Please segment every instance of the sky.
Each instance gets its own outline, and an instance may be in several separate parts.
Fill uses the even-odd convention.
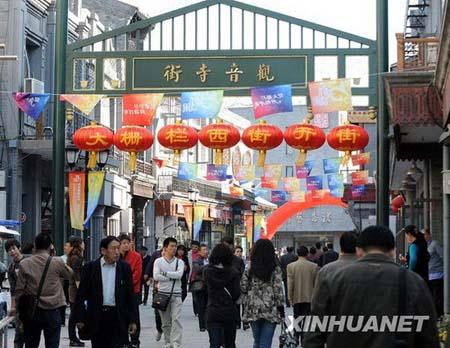
[[[240,0],[241,2],[271,10],[347,32],[375,40],[376,36],[376,0],[271,0]],[[395,33],[404,31],[404,25],[406,0],[391,0],[389,3],[389,36],[390,46],[389,59],[390,63],[396,62],[396,50]],[[154,16],[202,1],[196,0],[120,0],[138,7],[149,16]]]

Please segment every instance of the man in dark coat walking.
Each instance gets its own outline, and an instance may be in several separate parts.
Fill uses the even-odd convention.
[[[137,306],[133,289],[132,273],[129,264],[120,259],[120,243],[116,237],[108,236],[101,241],[100,248],[102,257],[86,264],[83,268],[74,310],[74,317],[79,329],[83,329],[91,335],[92,348],[118,348],[128,344],[128,334],[136,333],[137,311]]]
[[[287,283],[287,267],[289,264],[294,262],[298,260],[298,256],[294,254],[294,248],[291,246],[286,247],[287,253],[280,258],[280,265],[282,270],[283,276],[283,283],[285,292],[285,296],[286,306],[290,308],[290,305],[287,294],[288,294]]]

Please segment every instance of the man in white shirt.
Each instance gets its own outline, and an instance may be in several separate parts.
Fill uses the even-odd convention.
[[[184,271],[184,264],[182,260],[175,257],[177,245],[177,240],[170,237],[164,240],[163,245],[163,256],[157,259],[154,264],[153,274],[153,278],[158,284],[158,292],[165,294],[170,296],[170,300],[166,311],[159,311],[162,321],[162,329],[164,333],[165,343],[165,348],[180,348],[182,339],[182,327],[180,318],[182,306],[182,298],[181,281]]]

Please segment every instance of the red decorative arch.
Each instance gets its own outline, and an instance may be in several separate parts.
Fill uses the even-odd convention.
[[[337,198],[329,194],[327,194],[320,198],[313,197],[309,193],[306,197],[305,202],[288,202],[284,204],[277,209],[268,217],[267,222],[267,238],[271,240],[278,230],[288,219],[297,214],[305,210],[315,207],[319,206],[328,205],[338,206],[343,208],[347,208],[349,206],[343,202],[341,198]]]

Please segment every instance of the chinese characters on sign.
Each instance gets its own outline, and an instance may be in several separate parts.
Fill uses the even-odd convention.
[[[272,87],[252,88],[251,93],[254,113],[255,118],[259,118],[267,115],[279,113],[284,112],[292,112],[293,109],[292,104],[292,90],[290,85],[281,85]]]
[[[148,126],[152,125],[153,118],[160,103],[163,97],[162,93],[158,94],[131,94],[123,95],[123,125]]]
[[[178,83],[180,80],[180,76],[183,72],[182,68],[181,70],[181,65],[179,65],[169,64],[171,65],[167,65],[164,70],[164,75],[163,75],[167,82],[168,81],[174,81],[172,82]]]
[[[138,132],[123,132],[125,133],[121,134],[120,143],[124,144],[126,146],[134,146],[139,145],[142,139],[142,135]]]
[[[165,140],[166,139],[170,144],[181,144],[188,143],[189,141],[187,130],[183,128],[172,128],[167,132]]]

